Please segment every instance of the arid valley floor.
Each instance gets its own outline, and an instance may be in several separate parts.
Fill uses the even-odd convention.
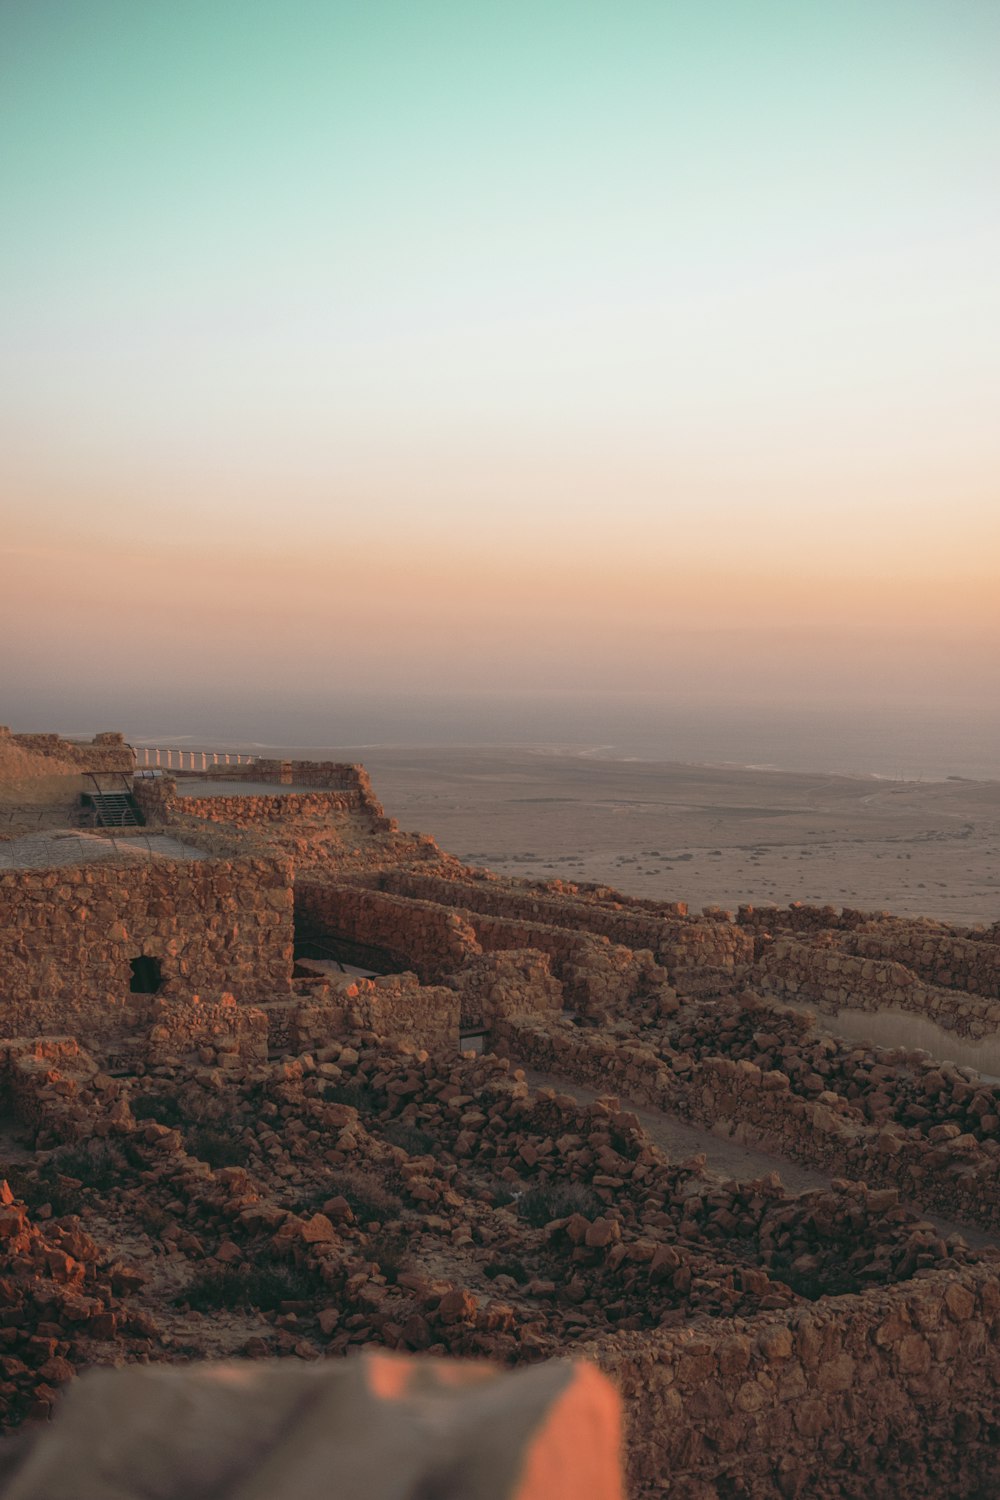
[[[418,755],[385,751],[368,757],[379,795],[408,831],[387,815],[358,765],[289,759],[142,776],[120,735],[81,743],[0,734],[0,1032],[4,1057],[0,1226],[0,1408],[7,1433],[48,1419],[75,1373],[93,1364],[184,1363],[222,1354],[318,1362],[372,1345],[529,1364],[570,1352],[594,1361],[619,1387],[626,1411],[625,1467],[633,1497],[991,1497],[1000,1493],[1000,912],[997,907],[1000,789],[995,783],[904,784],[720,770],[463,752],[431,773]],[[107,821],[124,796],[135,822]]]
[[[797,772],[602,759],[598,756],[508,749],[378,749],[358,751],[401,826],[431,830],[440,844],[464,860],[508,875],[606,882],[633,896],[657,900],[681,898],[695,911],[703,906],[827,901],[964,924],[991,923],[1000,911],[1000,781],[911,781]]]

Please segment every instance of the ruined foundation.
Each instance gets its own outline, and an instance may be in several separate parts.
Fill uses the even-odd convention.
[[[876,913],[803,906],[689,914],[682,901],[635,901],[606,888],[509,880],[461,865],[426,836],[401,833],[377,802],[361,767],[253,764],[186,797],[183,775],[136,780],[142,827],[43,844],[13,817],[0,844],[0,1023],[7,1182],[0,1211],[0,1408],[7,1431],[48,1417],[74,1373],[91,1365],[217,1357],[338,1358],[361,1346],[478,1357],[517,1367],[572,1352],[601,1366],[625,1399],[625,1468],[633,1497],[992,1496],[1000,1424],[1000,1084],[921,1049],[837,1036],[836,1014],[914,1015],[970,1046],[990,1045],[1000,1030],[1000,926],[962,931]],[[62,764],[75,777],[79,763],[50,736],[19,737],[19,751]],[[659,1143],[673,1129],[702,1147],[679,1155]],[[731,1170],[734,1150],[757,1153],[751,1176]]]

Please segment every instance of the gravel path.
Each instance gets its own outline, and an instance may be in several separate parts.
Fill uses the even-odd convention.
[[[708,1130],[682,1122],[660,1111],[616,1095],[621,1101],[622,1108],[636,1114],[651,1140],[673,1160],[680,1160],[704,1152],[710,1169],[732,1179],[752,1180],[778,1171],[789,1193],[795,1194],[816,1189],[829,1190],[830,1178],[819,1171],[790,1162],[784,1158],[719,1137]],[[526,1078],[532,1087],[550,1086],[584,1103],[594,1102],[602,1091],[558,1076],[525,1068]]]
[[[208,858],[205,853],[167,835],[145,834],[114,839],[79,830],[54,830],[24,836],[0,843],[0,869],[41,869],[79,865],[97,862],[119,862],[158,857],[184,862]]]

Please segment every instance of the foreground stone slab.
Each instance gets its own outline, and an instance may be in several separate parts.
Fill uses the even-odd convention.
[[[91,1371],[72,1388],[53,1427],[13,1459],[14,1471],[0,1487],[1,1500],[268,1500],[280,1495],[312,1500],[487,1500],[623,1500],[619,1469],[619,1401],[610,1382],[589,1364],[557,1360],[508,1374],[484,1363],[415,1358],[375,1352],[347,1361],[312,1365],[275,1361]]]

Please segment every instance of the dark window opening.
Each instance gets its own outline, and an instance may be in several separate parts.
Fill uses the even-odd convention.
[[[155,994],[160,989],[162,980],[160,963],[158,959],[144,955],[130,960],[131,974],[130,993]]]

